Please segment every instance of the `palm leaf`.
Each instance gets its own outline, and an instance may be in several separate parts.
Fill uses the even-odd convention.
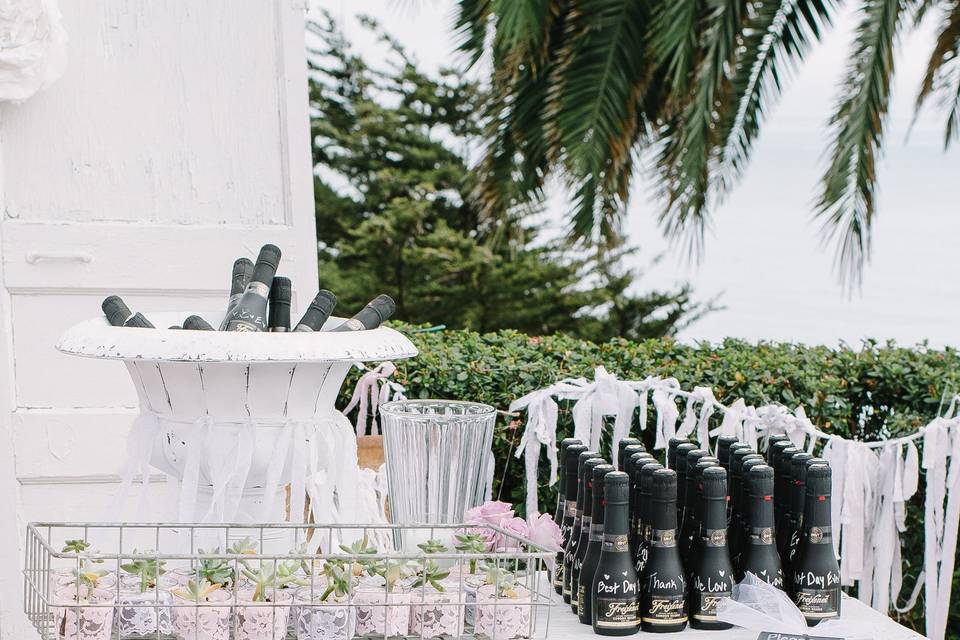
[[[570,232],[578,238],[615,242],[615,230],[624,205],[618,195],[632,167],[630,155],[639,137],[648,128],[641,107],[642,94],[651,77],[645,55],[648,17],[645,3],[634,0],[579,0],[570,4],[570,12],[565,21],[563,42],[550,90],[547,120],[550,124],[549,139],[553,154],[564,166],[569,182],[576,195]],[[594,194],[587,194],[584,189],[594,189]]]
[[[729,90],[730,81],[728,70],[734,62],[743,18],[743,0],[710,0],[702,40],[700,58],[691,97],[684,106],[681,115],[673,120],[664,132],[665,143],[658,162],[668,204],[660,216],[660,222],[667,234],[674,237],[687,236],[689,254],[695,256],[700,255],[706,221],[711,161],[717,144],[717,105],[722,103],[724,94]]]
[[[492,9],[492,0],[459,0],[454,22],[454,31],[459,41],[457,49],[467,54],[469,66],[473,66],[482,56],[485,50],[488,31],[488,27]]]
[[[703,0],[664,0],[655,2],[650,26],[651,38],[650,44],[656,63],[666,71],[664,78],[672,94],[677,97],[685,95],[691,79],[698,47],[698,24],[703,8]]]
[[[941,27],[916,100],[916,110],[920,110],[928,98],[935,94],[940,94],[942,103],[947,110],[944,145],[948,148],[960,129],[960,2],[953,2],[944,7]]]
[[[822,179],[822,190],[816,205],[818,218],[822,220],[824,239],[836,243],[836,266],[844,283],[854,285],[859,284],[864,262],[869,258],[869,235],[875,206],[876,162],[882,143],[884,122],[888,106],[891,79],[894,71],[894,53],[896,38],[908,6],[906,0],[864,0],[853,48],[852,59],[843,85],[842,96],[830,121],[831,132],[830,163]]]
[[[836,6],[834,0],[782,0],[778,2],[763,2],[749,19],[744,30],[743,54],[739,56],[733,79],[733,104],[726,108],[720,136],[724,145],[718,177],[718,187],[721,192],[727,191],[744,170],[767,109],[779,96],[783,88],[785,76],[801,62],[812,44],[820,40],[824,30],[831,23],[831,14]]]

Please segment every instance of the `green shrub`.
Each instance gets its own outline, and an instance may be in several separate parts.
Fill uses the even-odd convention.
[[[720,344],[684,345],[668,339],[637,342],[618,340],[597,344],[561,335],[532,337],[511,330],[481,335],[467,331],[418,332],[416,327],[400,325],[420,349],[419,357],[397,361],[396,381],[406,386],[409,397],[461,399],[487,403],[505,411],[512,400],[564,377],[593,377],[593,369],[600,364],[622,378],[638,380],[648,375],[674,376],[687,391],[696,386],[711,386],[719,401],[729,404],[741,397],[750,405],[782,403],[792,408],[802,404],[811,420],[823,430],[853,439],[876,440],[911,432],[935,418],[943,397],[960,391],[960,354],[954,349],[939,351],[920,346],[912,349],[867,341],[858,349],[775,343],[751,343],[729,339]],[[522,460],[512,457],[523,430],[523,417],[500,416],[496,424],[494,446],[497,469],[494,494],[523,508],[525,487]],[[909,506],[910,531],[904,538],[904,593],[908,595],[923,564],[923,483],[921,487]],[[572,435],[570,405],[561,405],[558,439]],[[539,487],[541,510],[552,512],[557,498],[553,487]],[[922,631],[923,600],[900,621]],[[960,628],[960,611],[952,607],[948,636]],[[653,435],[652,425],[640,435],[652,451]],[[549,469],[545,456],[541,456],[541,481],[545,484]],[[353,389],[345,384],[345,395]],[[651,404],[650,423],[655,414]]]

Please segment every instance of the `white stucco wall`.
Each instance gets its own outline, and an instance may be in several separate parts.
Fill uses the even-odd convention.
[[[248,3],[134,0],[60,2],[70,40],[68,70],[56,84],[23,104],[0,106],[0,196],[3,201],[0,245],[0,514],[0,639],[32,637],[21,614],[21,540],[27,521],[119,519],[129,514],[104,514],[123,462],[125,434],[135,411],[135,395],[122,364],[64,357],[52,348],[64,328],[99,313],[99,301],[110,292],[120,294],[139,310],[220,309],[224,304],[232,262],[239,254],[253,257],[263,241],[277,243],[284,251],[283,272],[294,280],[295,296],[307,303],[316,289],[317,273],[303,31],[303,2],[287,0]],[[157,474],[150,491],[162,499],[173,487]]]

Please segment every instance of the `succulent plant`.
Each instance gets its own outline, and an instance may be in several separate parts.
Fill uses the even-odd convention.
[[[353,579],[353,575],[352,571],[348,569],[344,561],[336,560],[329,560],[324,567],[324,574],[327,578],[327,587],[321,595],[321,600],[326,601],[332,593],[338,598],[346,597],[349,593]]]
[[[459,534],[455,535],[456,543],[454,548],[462,553],[479,554],[487,551],[487,540],[480,534],[471,533],[469,534]],[[473,558],[469,560],[469,574],[475,574],[477,567],[477,559]]]
[[[227,547],[227,553],[234,555],[256,555],[258,548],[257,544],[251,537],[247,537],[236,542],[232,545]]]
[[[190,579],[186,585],[172,590],[175,595],[186,600],[196,602],[205,602],[211,594],[221,588],[221,584],[212,584],[206,580],[196,581]]]
[[[72,540],[66,540],[62,550],[63,553],[82,553],[91,547],[91,544],[81,539],[74,539]]]
[[[94,569],[93,564],[90,560],[84,559],[78,568],[74,568],[71,573],[79,584],[87,586],[92,589],[97,588],[100,579],[107,575],[108,571],[100,569]]]
[[[305,584],[294,575],[298,567],[298,563],[294,562],[281,568],[284,563],[276,563],[270,560],[262,560],[256,570],[245,564],[241,570],[244,576],[250,580],[254,585],[253,601],[262,602],[268,600],[273,589],[283,589],[295,584]]]
[[[434,539],[431,539],[423,543],[417,545],[423,552],[429,554],[440,553],[448,551],[448,548],[438,540]]]
[[[208,552],[200,549],[198,554],[209,556],[201,559],[195,573],[199,578],[213,584],[217,584],[225,586],[229,586],[233,584],[235,576],[235,570],[231,563],[228,559],[221,557],[216,557],[220,552],[219,546]]]
[[[149,556],[150,552],[144,552],[145,555],[133,558],[131,562],[120,565],[120,569],[125,572],[132,575],[138,576],[140,580],[140,590],[143,592],[156,587],[159,577],[166,572],[164,567],[165,562]],[[138,551],[134,550],[135,556]]]
[[[371,555],[377,553],[377,549],[369,545],[368,537],[365,535],[361,540],[357,540],[349,545],[339,545],[339,548],[346,554],[353,556]],[[363,560],[356,560],[352,563],[351,570],[352,575],[359,576],[366,572],[370,575],[375,575],[373,569],[375,562],[371,560],[367,561]]]
[[[516,583],[515,575],[511,572],[494,566],[488,566],[486,569],[485,584],[494,585],[497,594],[502,597],[516,598],[518,594],[515,589]]]
[[[412,586],[415,588],[422,587],[428,583],[438,591],[442,592],[445,590],[441,583],[442,580],[449,576],[449,570],[442,570],[436,561],[432,560],[427,560],[421,567],[417,577]]]

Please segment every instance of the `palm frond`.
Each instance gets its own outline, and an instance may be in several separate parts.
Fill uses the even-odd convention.
[[[658,161],[667,204],[660,216],[660,222],[667,235],[675,238],[687,235],[689,255],[697,258],[701,252],[704,228],[706,224],[710,169],[718,141],[717,134],[718,108],[730,86],[729,70],[734,62],[743,18],[743,3],[739,0],[712,0],[705,21],[700,58],[690,99],[686,102],[680,115],[672,120],[664,132],[665,145]]]
[[[852,59],[843,84],[841,98],[830,121],[831,134],[830,163],[822,179],[821,193],[816,204],[816,216],[821,220],[824,240],[837,243],[835,265],[844,284],[855,286],[860,282],[863,264],[869,259],[869,237],[872,219],[875,213],[876,162],[881,148],[885,116],[888,108],[890,85],[894,70],[894,52],[898,31],[909,6],[905,0],[864,0],[853,48]]]
[[[458,49],[467,55],[469,67],[475,65],[482,56],[485,50],[492,8],[492,0],[460,0],[457,4],[458,8],[454,20],[454,32],[458,40]]]
[[[632,167],[629,157],[640,135],[647,129],[641,105],[643,91],[649,80],[649,66],[645,57],[647,29],[646,3],[635,0],[581,0],[571,4],[571,10],[566,19],[563,42],[549,96],[549,120],[553,128],[549,134],[554,156],[560,161],[577,196],[573,229],[584,238],[606,241],[615,240],[607,234],[617,227],[616,219],[624,207],[613,205],[620,200],[615,195],[624,180],[622,174]],[[582,191],[590,186],[597,192],[589,197]]]
[[[779,2],[763,2],[748,20],[744,30],[743,54],[739,55],[733,81],[732,104],[726,108],[720,136],[724,145],[718,173],[718,191],[726,192],[743,172],[767,111],[782,92],[785,79],[803,59],[810,47],[819,40],[831,22],[831,15],[837,4],[833,0],[783,0]]]
[[[947,4],[944,8],[940,30],[924,75],[916,101],[916,111],[920,110],[929,97],[938,93],[947,112],[944,144],[947,148],[957,135],[960,124],[960,2],[955,1]]]
[[[681,96],[685,94],[691,81],[698,45],[698,24],[703,8],[703,0],[668,0],[655,3],[650,27],[651,39],[650,43],[655,62],[666,71],[664,79],[667,83],[672,95]]]

